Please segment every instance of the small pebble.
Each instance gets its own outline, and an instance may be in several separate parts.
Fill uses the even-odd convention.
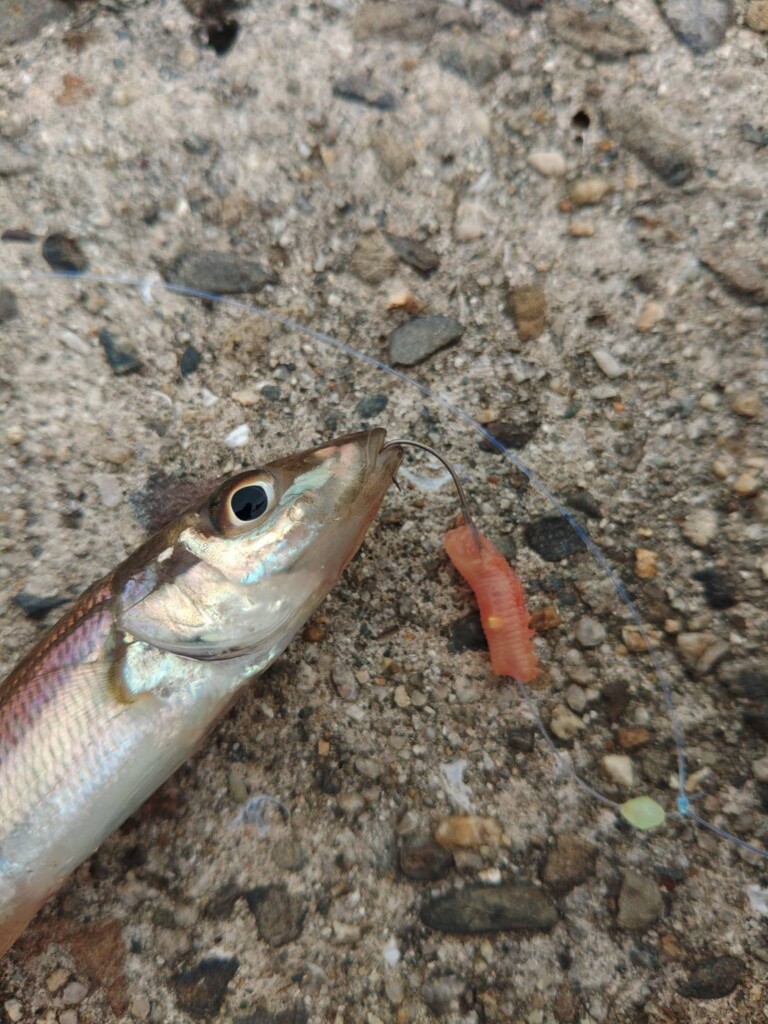
[[[480,885],[470,885],[432,897],[423,907],[421,913],[422,922],[431,929],[456,934],[474,934],[515,930],[532,931],[548,931],[557,923],[557,912],[550,900],[536,887],[524,882],[494,886]]]
[[[443,45],[438,58],[442,67],[459,75],[478,88],[484,86],[500,74],[509,63],[508,45],[502,37],[471,34],[473,35],[458,35],[451,38]]]
[[[248,424],[241,424],[229,432],[224,440],[224,444],[228,447],[233,449],[245,446],[251,441],[251,432]]]
[[[182,1011],[199,1020],[207,1020],[216,1016],[222,1007],[228,986],[239,967],[239,961],[234,958],[209,957],[202,960],[194,967],[179,971],[171,977],[171,984],[176,994],[177,1004]]]
[[[682,533],[691,543],[700,548],[706,548],[714,539],[718,535],[719,525],[717,514],[711,510],[702,508],[692,511],[686,518],[682,526]]]
[[[120,345],[112,332],[103,327],[99,332],[98,337],[108,363],[113,372],[117,376],[122,376],[137,372],[142,369],[143,363],[133,347],[129,345]]]
[[[394,701],[396,705],[401,708],[406,708],[412,705],[411,699],[405,686],[400,685],[395,688],[394,695]]]
[[[768,33],[768,0],[750,0],[745,13],[745,20],[748,27],[757,32]]]
[[[436,881],[445,877],[450,871],[453,865],[453,858],[449,850],[430,839],[417,837],[411,840],[402,847],[399,854],[399,864],[401,872],[407,877],[421,881]]]
[[[21,1021],[23,1016],[23,1007],[21,1002],[16,999],[8,999],[3,1005],[5,1012],[11,1024],[17,1024],[17,1022]]]
[[[658,554],[654,551],[642,548],[638,548],[635,552],[635,575],[641,579],[650,579],[656,577],[658,570]]]
[[[756,779],[761,783],[768,784],[768,755],[752,762],[752,771]]]
[[[575,553],[584,550],[584,543],[576,532],[564,518],[560,515],[543,517],[527,524],[525,528],[525,537],[527,545],[546,561],[560,561]]]
[[[598,348],[591,350],[592,356],[599,369],[610,379],[614,379],[623,375],[626,371],[615,357],[605,349]]]
[[[358,681],[349,666],[343,663],[337,662],[332,669],[331,676],[334,687],[341,698],[346,701],[354,702],[359,697],[360,687]]]
[[[605,641],[607,634],[605,627],[597,620],[590,617],[584,617],[579,620],[574,631],[575,638],[581,647],[586,648],[596,647]]]
[[[604,775],[609,781],[625,788],[631,788],[634,784],[634,770],[632,761],[627,755],[607,754],[601,760],[601,765]]]
[[[64,1003],[70,1005],[77,1005],[83,1001],[87,996],[88,990],[86,986],[80,982],[76,981],[72,981],[66,985],[61,994],[61,997]]]
[[[207,293],[220,294],[234,294],[257,291],[267,285],[276,283],[276,276],[256,262],[233,253],[207,250],[191,250],[178,256],[173,266],[165,276],[169,282]]]
[[[593,237],[595,233],[595,226],[592,221],[582,220],[572,220],[569,225],[569,232],[572,237],[583,238]]]
[[[723,610],[731,607],[738,602],[737,585],[735,579],[719,569],[713,567],[705,569],[693,574],[692,578],[703,585],[706,600],[709,607],[715,610]]]
[[[19,425],[14,425],[6,429],[5,436],[6,443],[14,446],[19,444],[24,440],[25,434],[23,428]]]
[[[630,870],[625,870],[623,874],[623,878],[619,894],[617,922],[621,929],[643,931],[650,927],[663,913],[664,906],[662,894],[656,882]]]
[[[663,16],[676,36],[694,53],[702,54],[717,47],[723,42],[727,28],[734,16],[730,0],[657,0],[657,4]]]
[[[572,203],[577,206],[586,206],[599,204],[611,190],[611,185],[607,180],[596,176],[576,180],[569,190],[569,197]]]
[[[457,207],[454,221],[453,230],[455,239],[460,242],[476,240],[486,235],[493,223],[493,219],[483,204],[470,200],[464,200]]]
[[[187,377],[194,373],[200,365],[202,357],[199,351],[192,345],[188,345],[183,352],[179,361],[179,370],[182,377]]]
[[[760,489],[760,482],[755,476],[750,473],[745,472],[738,475],[731,485],[732,491],[740,497],[752,497],[757,494]]]
[[[637,329],[642,333],[646,333],[652,330],[664,319],[665,313],[665,307],[660,303],[650,300],[643,306],[637,322]]]
[[[644,33],[629,19],[612,8],[583,7],[569,4],[551,6],[550,24],[554,33],[571,46],[600,58],[615,59],[646,50],[648,44]]]
[[[96,486],[99,492],[100,499],[105,508],[115,508],[119,506],[123,497],[123,492],[119,479],[112,474],[104,473],[92,473],[91,480]]]
[[[549,725],[550,730],[557,738],[567,742],[573,739],[579,731],[585,728],[584,722],[570,710],[563,705],[558,705],[553,710]]]
[[[51,993],[56,993],[69,979],[71,972],[63,968],[56,968],[46,979],[46,988]]]
[[[447,346],[459,341],[464,333],[464,328],[456,319],[446,316],[434,315],[414,318],[392,331],[389,337],[389,356],[392,363],[407,366],[416,365]]]
[[[374,395],[365,397],[358,402],[355,411],[360,418],[365,420],[373,418],[383,412],[388,403],[388,398],[384,395]]]
[[[492,818],[473,815],[453,815],[441,820],[437,825],[434,832],[434,838],[436,842],[447,849],[464,848],[473,849],[482,846],[498,846],[502,838],[502,830],[499,822]]]
[[[583,688],[575,684],[570,684],[566,690],[566,702],[569,708],[574,712],[578,714],[582,714],[586,710],[587,702],[586,694]]]
[[[546,325],[546,298],[543,285],[536,283],[511,286],[508,295],[508,309],[515,322],[520,341],[534,340],[542,334]]]
[[[724,998],[732,993],[741,983],[746,970],[744,962],[739,957],[725,955],[709,957],[698,961],[691,966],[688,980],[679,989],[680,994],[687,998],[706,1000]]]
[[[412,267],[425,276],[429,275],[439,268],[440,260],[439,255],[422,242],[413,239],[384,232],[384,236],[387,241],[400,261]]]
[[[743,391],[736,394],[731,401],[731,407],[734,412],[739,415],[746,418],[754,418],[758,416],[761,409],[761,398],[758,392],[752,391]]]
[[[531,167],[544,177],[559,177],[565,175],[567,168],[565,159],[561,152],[555,151],[534,151],[529,155],[528,160]]]
[[[77,1011],[73,1009],[62,1011],[58,1018],[59,1024],[77,1024],[78,1020],[78,1015]]]
[[[335,97],[360,103],[381,110],[393,110],[398,104],[392,92],[379,85],[368,76],[352,74],[333,82],[332,93]]]
[[[671,127],[669,118],[665,111],[653,109],[647,103],[633,102],[623,99],[614,107],[604,109],[603,113],[608,130],[655,174],[669,186],[678,187],[686,183],[693,176],[695,165],[692,151],[685,136]],[[695,5],[700,0],[691,0]]]
[[[640,726],[634,727],[624,727],[617,730],[616,737],[618,746],[623,750],[634,750],[646,745],[651,740],[651,735],[647,728]]]
[[[24,153],[6,139],[0,139],[0,178],[4,178],[29,173],[35,170],[38,165],[37,160],[31,155]],[[7,10],[4,14],[4,18],[8,17]],[[0,47],[2,44],[2,38],[0,34]]]
[[[139,1020],[145,1020],[149,1017],[151,1010],[151,1004],[149,998],[143,994],[139,994],[132,999],[130,1006],[130,1013]]]
[[[565,833],[557,837],[554,848],[548,852],[541,876],[543,881],[558,895],[563,895],[578,885],[582,884],[594,875],[598,849],[576,836]]]
[[[306,914],[306,906],[300,898],[289,894],[287,886],[279,885],[258,886],[246,893],[246,901],[255,918],[260,937],[271,946],[277,948],[295,940],[301,935]]]
[[[358,240],[348,262],[349,272],[355,275],[359,280],[373,285],[382,283],[396,271],[398,260],[390,245],[381,233],[376,232],[371,234],[361,236]]]
[[[42,244],[42,254],[45,261],[57,272],[72,273],[80,273],[87,269],[88,261],[77,240],[70,236],[59,233],[55,233],[46,237]]]

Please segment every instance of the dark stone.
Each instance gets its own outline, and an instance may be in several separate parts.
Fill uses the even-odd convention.
[[[706,601],[710,608],[717,610],[729,609],[739,601],[735,593],[735,581],[721,570],[714,568],[708,568],[695,573],[692,578],[703,584]]]
[[[281,392],[279,387],[274,385],[266,385],[262,387],[260,394],[266,399],[273,402],[279,402],[281,398]]]
[[[738,957],[725,955],[705,958],[693,964],[687,981],[679,989],[680,994],[687,998],[700,999],[714,999],[723,998],[731,994],[741,982],[746,970],[746,964]]]
[[[544,0],[497,0],[498,3],[515,15],[522,16],[526,15],[536,10],[540,10],[544,5]]]
[[[598,520],[603,516],[599,505],[594,497],[584,488],[580,487],[567,493],[564,497],[565,502],[573,509],[582,513],[594,520]]]
[[[356,39],[365,39],[376,37],[414,42],[427,42],[439,29],[449,29],[455,25],[472,24],[469,15],[454,3],[442,3],[437,0],[389,0],[383,3],[378,0],[370,0],[358,6],[353,19],[353,33]]]
[[[506,742],[511,751],[515,753],[529,753],[533,752],[535,743],[536,731],[533,727],[517,726],[507,730],[505,734]]]
[[[0,237],[4,241],[10,242],[31,243],[37,241],[38,237],[35,233],[25,229],[5,229]]]
[[[435,930],[459,934],[473,934],[514,930],[531,931],[549,931],[557,922],[557,914],[553,904],[538,888],[526,883],[491,885],[471,884],[460,890],[455,890],[433,897],[422,907],[421,920],[426,926]]]
[[[419,272],[426,276],[438,269],[440,262],[439,256],[425,244],[416,240],[384,232],[384,236],[399,259]]]
[[[762,148],[768,146],[768,129],[761,128],[757,128],[748,122],[743,122],[740,126],[741,135],[743,139],[751,144]]]
[[[630,693],[626,682],[619,680],[613,680],[605,684],[601,691],[602,708],[608,721],[614,722],[620,719],[628,707],[630,700]]]
[[[367,396],[359,401],[356,407],[357,414],[363,419],[369,419],[378,415],[385,409],[388,403],[388,398],[384,395]]]
[[[532,421],[521,423],[514,423],[502,420],[497,420],[485,425],[485,430],[496,440],[501,444],[504,450],[511,449],[522,449],[531,440],[539,426],[538,422]],[[479,444],[481,450],[499,455],[503,453],[486,438],[482,438]]]
[[[200,365],[202,358],[200,353],[193,345],[189,345],[184,351],[179,362],[179,369],[182,376],[187,377],[194,373]]]
[[[205,907],[204,913],[207,918],[214,920],[224,920],[230,918],[237,902],[244,894],[242,888],[233,882],[229,882],[219,888],[208,901]]]
[[[87,269],[88,261],[76,239],[62,233],[55,233],[46,237],[42,244],[42,255],[44,259],[55,271],[74,274],[80,273]]]
[[[360,75],[350,75],[336,81],[332,88],[333,95],[341,99],[357,102],[382,110],[393,110],[397,105],[396,97],[391,92],[382,88],[368,77]]]
[[[632,21],[611,9],[591,9],[578,6],[553,6],[550,12],[550,24],[556,36],[578,49],[604,59],[617,59],[634,53],[645,52],[648,48],[648,42],[644,34]]]
[[[744,723],[759,736],[764,739],[768,740],[768,707],[745,712],[744,717]]]
[[[451,317],[436,315],[413,318],[390,333],[389,338],[389,349],[390,361],[396,364],[411,366],[416,365],[443,348],[460,340],[464,333],[464,328],[458,321]]]
[[[735,680],[729,686],[735,695],[751,701],[757,701],[768,702],[768,670],[758,665],[752,665],[739,669]]]
[[[13,601],[24,613],[27,617],[33,620],[41,620],[52,610],[69,602],[69,598],[54,596],[42,596],[21,591],[13,597]]]
[[[291,1008],[275,1011],[269,1011],[265,1006],[259,1006],[246,1016],[234,1018],[234,1024],[306,1024],[310,1017],[303,1001],[299,1000]]]
[[[207,958],[200,961],[195,967],[181,971],[172,976],[171,984],[175,991],[177,1003],[181,1010],[198,1020],[206,1020],[216,1016],[220,1010],[226,994],[226,989],[239,967],[239,961],[234,958]]]
[[[594,874],[597,849],[578,837],[568,834],[562,834],[557,837],[555,847],[548,852],[542,871],[542,880],[557,894],[563,894],[588,880]]]
[[[547,561],[560,561],[584,549],[584,542],[563,516],[545,516],[528,524],[525,529],[525,539],[529,547]]]
[[[484,650],[488,648],[487,640],[484,633],[479,612],[472,611],[460,619],[453,622],[450,627],[449,638],[451,652],[457,652],[468,650]]]
[[[656,111],[638,103],[623,101],[619,106],[603,112],[609,131],[654,173],[669,186],[678,187],[689,181],[695,170],[694,158],[685,138],[673,132],[663,111]]]
[[[228,253],[205,250],[182,253],[165,276],[169,283],[186,287],[201,292],[224,295],[258,291],[266,285],[276,283],[276,276],[256,262],[233,253]]]
[[[143,364],[136,351],[132,347],[119,345],[113,335],[106,327],[99,331],[98,336],[108,362],[113,372],[117,376],[127,375],[142,370]]]
[[[18,316],[18,306],[15,293],[10,288],[0,285],[0,323],[6,322]]]
[[[662,15],[676,36],[694,53],[701,54],[715,48],[721,44],[733,16],[731,0],[656,0]]]
[[[301,934],[306,913],[306,908],[303,902],[289,894],[287,888],[282,885],[256,887],[246,894],[247,903],[255,918],[260,937],[271,946],[279,947],[297,939]]]
[[[700,254],[699,259],[717,278],[726,291],[751,304],[768,305],[768,283],[765,267],[747,255],[723,245],[708,249]]]
[[[399,864],[401,872],[407,877],[419,881],[434,881],[444,878],[450,871],[453,865],[453,858],[450,852],[428,838],[417,838],[411,840],[402,847],[399,853]]]

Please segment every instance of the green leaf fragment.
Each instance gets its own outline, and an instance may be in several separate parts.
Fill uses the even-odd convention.
[[[664,823],[666,817],[664,809],[652,798],[645,796],[628,799],[620,807],[621,814],[631,825],[640,830],[648,830],[658,827]]]

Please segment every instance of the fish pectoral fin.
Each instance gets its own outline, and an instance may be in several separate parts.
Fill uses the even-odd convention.
[[[157,694],[170,682],[172,669],[177,668],[178,658],[147,643],[126,634],[115,652],[110,666],[109,685],[114,696],[123,703],[132,703],[144,694]]]

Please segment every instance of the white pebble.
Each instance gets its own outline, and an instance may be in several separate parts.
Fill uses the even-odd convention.
[[[575,684],[570,684],[566,691],[566,702],[572,711],[578,714],[583,713],[586,708],[587,700],[584,690],[579,686]]]
[[[579,731],[585,727],[583,721],[569,709],[563,705],[558,705],[553,711],[550,721],[550,731],[558,738],[565,741],[573,739]]]
[[[591,353],[598,367],[605,375],[611,379],[617,378],[626,372],[624,368],[619,362],[611,353],[604,349],[593,349]]]
[[[599,646],[606,638],[606,631],[604,626],[597,620],[589,617],[583,617],[577,624],[574,635],[581,647],[586,648],[591,648]]]
[[[557,151],[535,151],[530,154],[528,160],[531,167],[544,177],[558,177],[563,176],[566,172],[566,164],[565,159],[561,153]]]
[[[92,480],[97,487],[102,504],[107,508],[115,508],[121,503],[123,495],[121,486],[117,477],[111,474],[105,473],[93,473]]]
[[[682,527],[683,535],[697,547],[704,548],[708,546],[717,534],[719,525],[717,516],[711,509],[695,509],[686,518]]]
[[[758,781],[762,783],[768,783],[768,754],[758,760],[752,762],[752,771]]]
[[[627,755],[620,755],[610,754],[603,757],[601,762],[604,774],[608,780],[617,784],[625,788],[631,788],[634,783],[634,773],[632,761]]]
[[[87,987],[80,982],[72,981],[65,988],[62,993],[62,999],[65,1004],[76,1005],[82,1002],[86,997],[88,993]]]
[[[401,954],[399,946],[394,936],[391,936],[383,948],[382,952],[385,963],[390,967],[394,967],[401,960]]]
[[[454,237],[459,241],[469,241],[483,237],[487,232],[491,223],[491,218],[485,207],[480,203],[472,201],[464,201],[457,207],[454,224]]]
[[[224,442],[227,447],[232,448],[237,448],[242,447],[249,443],[251,436],[250,428],[248,424],[241,424],[233,429],[226,437]]]

